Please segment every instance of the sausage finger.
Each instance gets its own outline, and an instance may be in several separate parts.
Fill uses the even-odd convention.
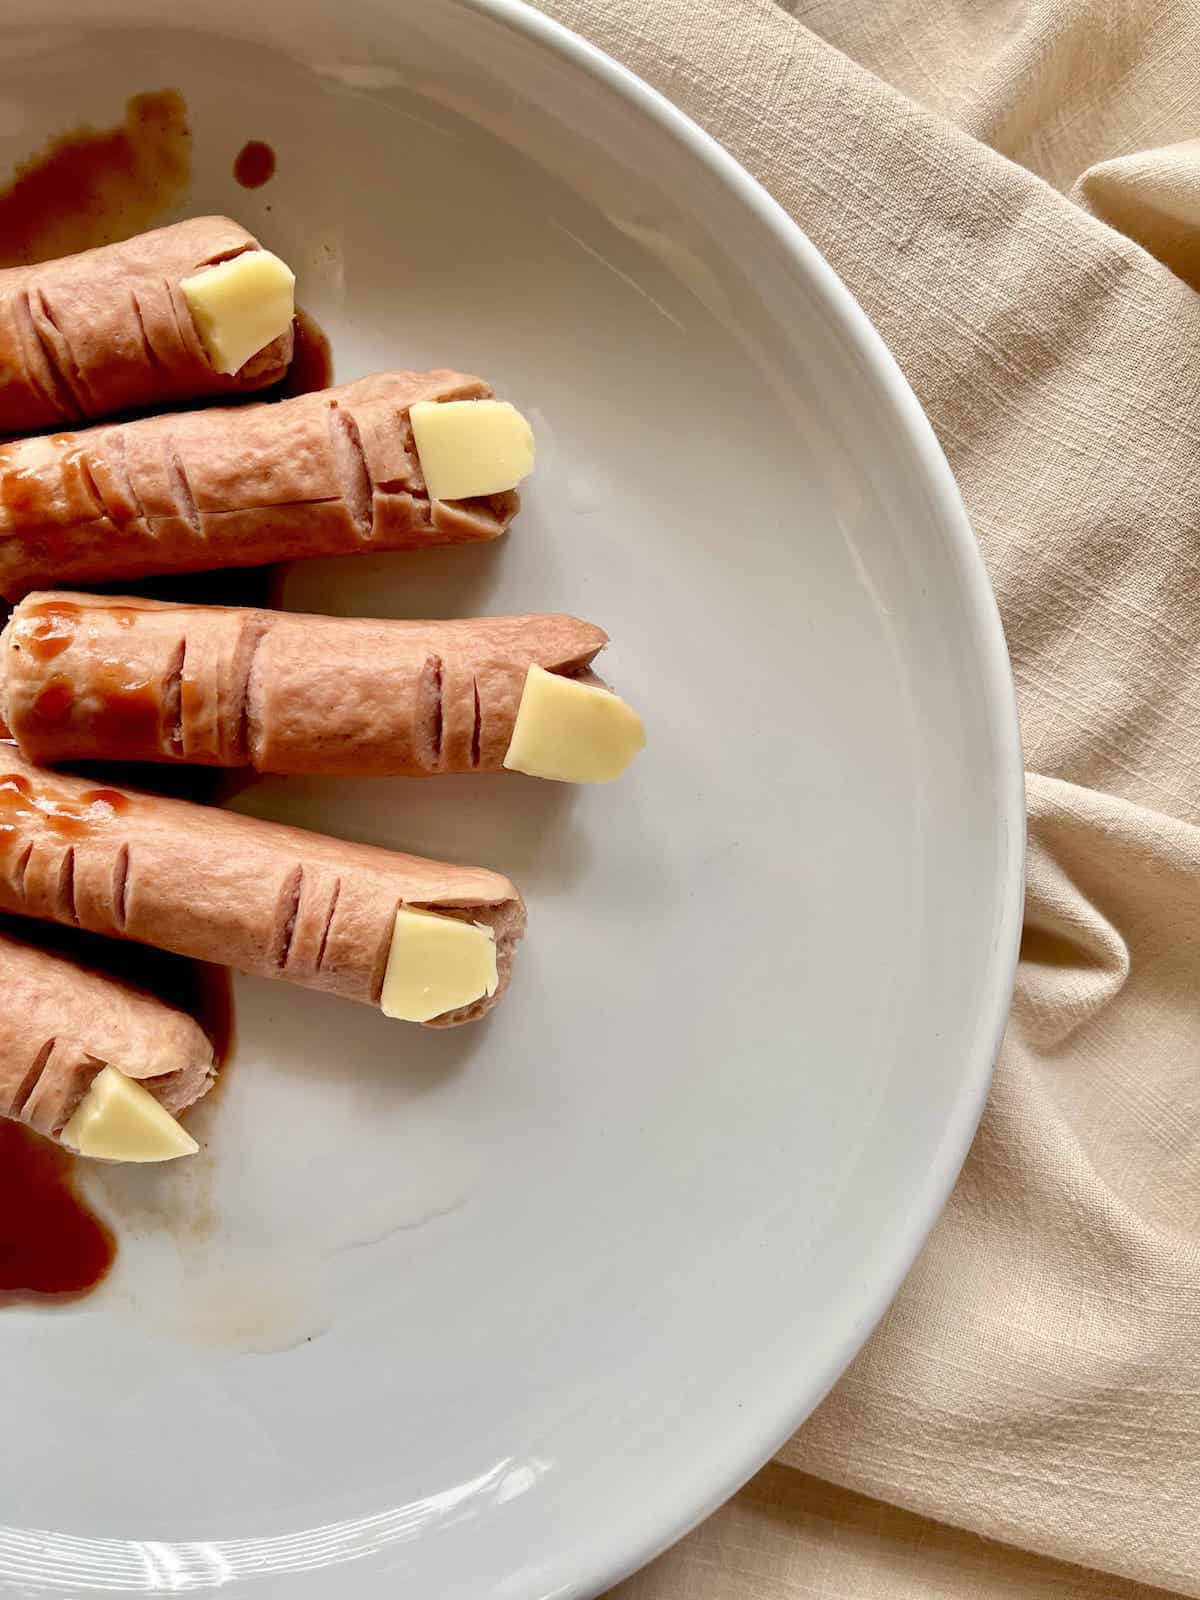
[[[281,379],[292,359],[292,330],[269,343],[232,374],[217,371],[195,324],[180,283],[205,269],[261,248],[253,235],[227,217],[198,217],[124,241],[49,262],[0,270],[0,435],[64,426],[133,409],[173,405],[189,399],[261,389]]]
[[[0,934],[0,989],[5,999],[0,1011],[0,1116],[23,1121],[45,1135],[59,1136],[101,1070],[108,1065],[141,1082],[168,1112],[175,1114],[201,1097],[215,1080],[213,1047],[193,1017],[130,985]]]
[[[37,763],[98,759],[244,766],[271,773],[414,775],[502,771],[530,664],[570,676],[581,674],[608,640],[602,629],[566,615],[541,615],[438,621],[408,621],[338,618],[238,608],[189,606],[67,592],[37,592],[19,604],[0,638],[0,710],[26,758]]]
[[[512,491],[455,501],[430,499],[413,442],[408,408],[415,403],[487,398],[492,392],[482,380],[448,371],[383,373],[348,385],[280,401],[172,414],[14,442],[0,448],[0,591],[11,599],[56,580],[99,580],[260,564],[289,559],[489,540],[503,533],[519,505]]]
[[[328,837],[242,815],[47,772],[26,762],[13,745],[0,744],[0,909],[121,937],[264,977],[281,978],[375,1006],[382,1004],[401,910],[411,908],[487,929],[494,941],[494,979],[489,991],[425,1020],[444,1025],[470,1020],[487,1011],[507,983],[516,944],[524,930],[524,904],[508,879],[488,870],[446,864]]]

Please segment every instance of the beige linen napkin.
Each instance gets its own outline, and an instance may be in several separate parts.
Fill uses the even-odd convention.
[[[725,143],[808,231],[880,327],[928,411],[962,486],[1002,608],[1017,678],[1030,778],[1029,902],[1015,1009],[984,1124],[949,1207],[895,1305],[863,1355],[781,1457],[721,1512],[619,1592],[625,1600],[899,1600],[1200,1596],[1200,297],[1200,200],[1200,42],[1196,6],[1140,0],[792,0],[789,14],[770,0],[541,0],[546,8],[653,82]]]

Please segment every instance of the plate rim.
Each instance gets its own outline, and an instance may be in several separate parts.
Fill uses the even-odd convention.
[[[706,1491],[678,1497],[683,1503],[670,1504],[669,1493],[657,1496],[656,1532],[627,1530],[627,1541],[605,1561],[579,1562],[571,1572],[555,1557],[538,1566],[538,1583],[520,1590],[521,1600],[589,1600],[641,1569],[716,1511],[756,1474],[814,1411],[870,1338],[898,1293],[950,1197],[982,1117],[1006,1026],[1016,977],[1024,904],[1026,821],[1024,764],[1014,678],[997,602],[959,487],[931,424],[896,359],[858,301],[804,230],[727,149],[662,93],[596,45],[524,0],[453,0],[460,10],[473,12],[524,36],[600,83],[632,111],[653,122],[735,195],[812,284],[894,414],[944,518],[977,646],[995,769],[998,819],[1007,830],[1010,846],[998,889],[997,937],[980,1017],[981,1046],[975,1060],[966,1062],[953,1109],[928,1169],[922,1199],[910,1230],[868,1300],[867,1311],[832,1360],[772,1428],[747,1447],[741,1441],[709,1457]],[[544,1584],[557,1566],[551,1588]]]
[[[662,1479],[639,1513],[615,1525],[596,1524],[588,1540],[547,1553],[504,1581],[497,1575],[488,1591],[516,1600],[579,1600],[597,1595],[651,1561],[725,1503],[771,1458],[822,1400],[857,1355],[896,1296],[950,1196],[982,1115],[1008,1015],[1016,972],[1023,908],[1026,817],[1023,762],[1012,671],[996,601],[959,489],[931,425],[895,359],[851,292],[797,223],[713,136],[630,69],[526,0],[452,0],[457,10],[505,28],[600,86],[631,115],[653,125],[733,196],[812,289],[893,418],[942,521],[946,553],[960,587],[970,634],[975,646],[992,764],[997,824],[1005,830],[1006,853],[996,872],[994,947],[981,993],[974,1051],[966,1051],[952,1105],[908,1216],[870,1292],[862,1294],[863,1311],[826,1364],[795,1384],[793,1369],[765,1395],[766,1403],[735,1432],[713,1438],[702,1464],[694,1462],[681,1487]],[[791,1404],[775,1406],[775,1390],[792,1388]]]

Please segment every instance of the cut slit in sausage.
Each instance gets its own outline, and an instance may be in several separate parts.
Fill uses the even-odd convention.
[[[0,934],[0,986],[5,1002],[0,1009],[0,1116],[20,1120],[52,1138],[61,1132],[102,1067],[109,1064],[141,1082],[173,1116],[202,1096],[215,1080],[213,1046],[193,1018],[134,986]]]
[[[338,405],[329,408],[329,428],[341,493],[352,521],[363,539],[370,538],[373,521],[373,488],[358,426],[351,411]]]
[[[408,410],[414,402],[486,399],[492,392],[482,380],[450,371],[382,373],[345,386],[284,400],[156,416],[0,445],[0,592],[12,600],[49,582],[89,581],[270,563],[283,560],[485,541],[502,535],[519,506],[514,491],[458,501],[430,500],[412,439]]]
[[[178,284],[199,270],[260,247],[252,234],[226,217],[197,217],[123,241],[49,262],[0,269],[0,434],[8,436],[155,406],[162,407],[209,396],[259,390],[279,381],[290,364],[294,342],[291,330],[262,349],[234,375],[216,371],[198,335]]]
[[[34,593],[18,606],[0,638],[0,710],[27,759],[43,765],[78,760],[176,761],[255,768],[270,773],[410,775],[501,771],[530,664],[567,676],[582,676],[608,639],[600,628],[571,617],[554,614],[426,622],[336,618],[238,608],[188,606],[67,592]],[[135,692],[149,701],[146,714],[123,714]]]
[[[9,1100],[7,1115],[16,1120],[21,1120],[45,1069],[47,1063],[57,1043],[56,1037],[51,1037],[41,1046],[24,1078],[17,1085]]]
[[[285,979],[368,1004],[379,1004],[397,911],[403,904],[482,924],[495,936],[499,987],[495,993],[431,1020],[436,1027],[471,1020],[488,1009],[507,982],[516,945],[524,930],[524,903],[509,880],[488,870],[447,864],[335,839],[235,813],[117,788],[96,789],[85,780],[46,772],[25,762],[12,745],[0,743],[0,909],[122,937],[259,976]],[[25,852],[31,852],[23,880],[15,869]]]

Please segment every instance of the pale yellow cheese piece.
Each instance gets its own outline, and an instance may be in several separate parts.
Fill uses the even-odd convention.
[[[390,1018],[423,1023],[497,992],[498,976],[494,933],[487,927],[443,915],[402,906],[397,913],[381,998],[381,1010]]]
[[[538,665],[529,667],[504,767],[534,776],[562,781],[603,783],[619,778],[646,743],[643,720],[625,701],[611,691],[548,672]]]
[[[182,280],[180,286],[202,341],[216,371],[234,374],[254,355],[288,330],[293,318],[295,275],[281,259],[264,249],[246,252]]]
[[[61,1134],[61,1142],[85,1156],[128,1162],[158,1162],[196,1153],[199,1145],[142,1084],[128,1077],[112,1066],[105,1066],[96,1078]]]
[[[416,402],[410,408],[409,415],[420,465],[431,499],[454,500],[509,491],[533,470],[534,462],[534,439],[531,427],[522,414],[508,402],[481,400],[474,401]]]

